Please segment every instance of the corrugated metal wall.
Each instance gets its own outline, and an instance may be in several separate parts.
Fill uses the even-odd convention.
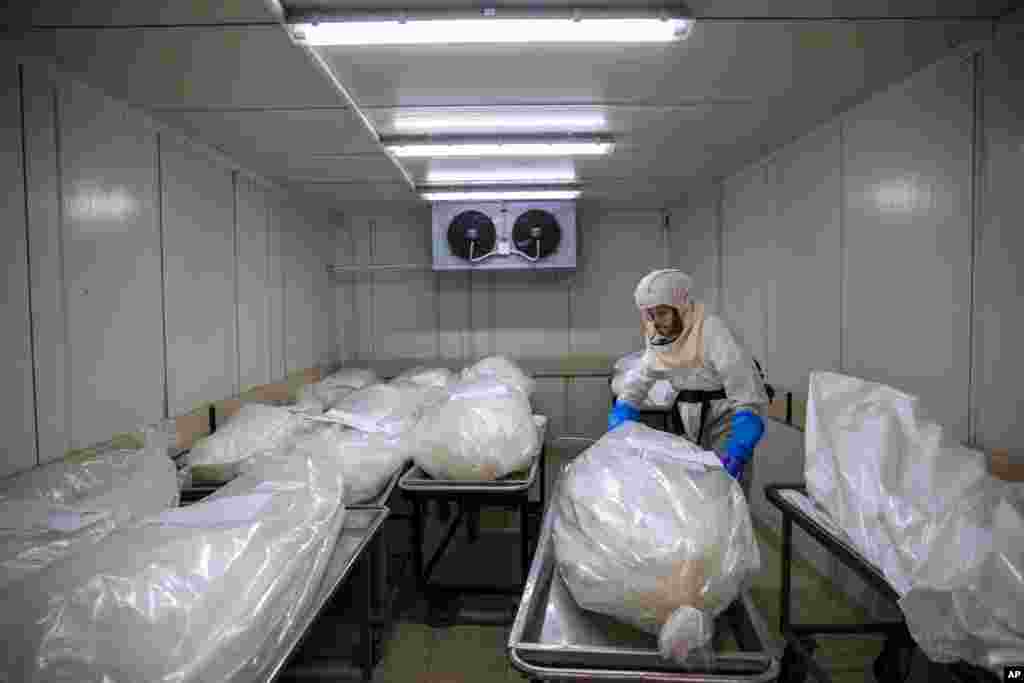
[[[3,232],[7,279],[3,331],[4,381],[19,397],[3,415],[5,434],[0,476],[58,458],[69,448],[82,446],[262,384],[283,378],[288,372],[334,361],[334,296],[325,267],[333,259],[336,215],[303,205],[132,110],[35,62],[7,64],[2,111],[4,187],[9,188]]]

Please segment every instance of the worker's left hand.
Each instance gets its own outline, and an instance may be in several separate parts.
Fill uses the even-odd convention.
[[[727,453],[718,452],[717,454],[726,472],[734,479],[739,480],[740,476],[742,473],[745,463],[734,458]]]

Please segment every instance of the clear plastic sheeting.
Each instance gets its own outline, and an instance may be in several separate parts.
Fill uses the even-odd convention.
[[[112,450],[95,454],[85,459],[56,461],[3,480],[0,484],[0,587],[44,568],[54,562],[102,539],[118,526],[178,505],[179,493],[174,463],[166,454],[166,443],[156,438],[155,432],[146,432],[146,447],[140,450]]]
[[[738,484],[723,470],[716,456],[702,451],[687,440],[630,421],[600,439],[567,466],[560,483],[553,540],[560,575],[579,607],[619,619],[658,637],[661,655],[684,664],[710,655],[714,619],[734,601],[760,566],[760,556],[745,498]]]
[[[634,381],[640,371],[644,351],[627,354],[614,363],[611,387],[613,395],[618,396],[625,390],[626,385]],[[669,380],[657,380],[652,386],[646,398],[639,408],[662,410],[671,408],[674,403],[677,391]]]
[[[404,382],[384,384],[375,384],[353,392],[341,400],[324,415],[363,432],[397,435],[408,431],[416,425],[424,409],[429,405],[444,400],[446,393],[443,389]]]
[[[1024,529],[1022,485],[995,479],[988,474],[985,455],[956,443],[925,411],[918,398],[888,386],[830,372],[817,372],[810,377],[806,438],[806,478],[809,495],[825,508],[861,554],[880,569],[898,594],[911,634],[928,657],[944,663],[961,659],[996,670],[1007,651],[1016,651],[1016,661],[1024,661]]]
[[[436,479],[474,481],[492,481],[528,467],[539,452],[541,443],[528,399],[522,392],[509,385],[493,379],[479,381],[462,382],[452,386],[447,401],[432,407],[425,412],[414,434],[413,459],[424,471]]]
[[[230,480],[238,473],[238,464],[258,451],[272,449],[307,426],[307,421],[286,408],[259,404],[246,404],[213,434],[198,441],[186,457],[187,464],[193,469],[194,478],[198,478],[196,468],[203,467],[203,478],[225,480]]]
[[[379,382],[379,378],[373,370],[362,368],[343,368],[322,379],[319,383],[324,386],[345,386],[354,389],[361,389]]]
[[[339,425],[318,425],[314,430],[296,438],[277,452],[283,455],[312,458],[329,466],[338,466],[344,481],[343,501],[347,504],[361,503],[379,494],[390,477],[403,467],[410,457],[409,440],[403,437],[368,433],[347,429]],[[253,459],[245,468],[260,466],[257,459]]]
[[[522,392],[527,398],[531,397],[535,389],[535,381],[529,376],[514,362],[503,356],[491,356],[483,359],[474,364],[463,369],[461,376],[462,382],[473,382],[483,380],[494,380],[511,386]]]
[[[423,366],[417,366],[403,372],[394,378],[393,382],[407,382],[420,385],[431,386],[442,388],[446,388],[456,380],[454,373],[450,370],[446,368],[431,368]]]
[[[315,595],[345,517],[340,495],[343,483],[336,472],[322,471],[312,458],[262,458],[259,466],[198,504],[170,510],[114,531],[101,541],[0,592],[0,635],[6,644],[0,657],[0,682],[101,683],[247,681],[266,676],[275,663],[270,659]]]
[[[342,384],[334,384],[324,381],[305,385],[298,389],[295,404],[289,407],[295,412],[311,415],[318,415],[337,404],[344,397],[357,390],[350,386]]]

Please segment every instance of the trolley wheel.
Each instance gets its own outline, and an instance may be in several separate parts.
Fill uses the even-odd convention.
[[[895,682],[906,681],[911,670],[914,651],[914,647],[903,644],[894,644],[887,638],[880,654],[875,659],[872,665],[872,670],[876,681]]]
[[[778,679],[779,683],[803,683],[807,680],[808,668],[803,656],[796,651],[791,645],[787,643],[780,665],[780,673]],[[812,655],[817,646],[816,641],[806,638],[800,640],[801,645]]]

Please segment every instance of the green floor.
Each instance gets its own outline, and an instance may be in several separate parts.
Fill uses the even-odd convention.
[[[415,683],[466,683],[484,681],[520,681],[525,680],[510,664],[506,654],[509,627],[461,626],[438,628],[403,620],[396,624],[393,633],[385,640],[383,658],[375,671],[374,682],[408,681]],[[795,559],[792,581],[793,601],[792,618],[795,623],[855,623],[866,620],[864,612],[854,606],[811,567],[800,559]],[[836,683],[870,682],[870,664],[881,649],[880,641],[861,638],[820,639],[816,658],[834,677]],[[773,633],[778,638],[780,578],[779,537],[765,528],[757,528],[757,534],[762,552],[762,569],[752,585],[752,596]]]

